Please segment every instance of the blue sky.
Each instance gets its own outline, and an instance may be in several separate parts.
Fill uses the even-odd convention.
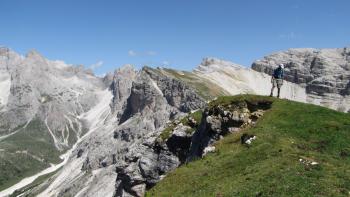
[[[290,48],[304,47],[325,48],[344,47],[350,45],[350,0],[216,0],[137,0],[122,1],[114,0],[14,0],[0,0],[0,45],[4,45],[22,54],[31,49],[36,49],[46,57],[50,59],[59,59],[71,64],[80,64],[94,68],[95,74],[102,74],[128,63],[133,64],[139,68],[144,65],[157,66],[165,66],[185,70],[191,70],[200,63],[203,57],[216,57],[232,61],[249,67],[253,61],[273,52]]]

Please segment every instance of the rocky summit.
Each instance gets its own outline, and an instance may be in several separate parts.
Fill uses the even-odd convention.
[[[254,62],[251,69],[227,61],[206,57],[194,71],[179,71],[174,69],[145,67],[139,70],[130,65],[126,65],[103,77],[97,77],[83,66],[69,65],[61,61],[48,60],[35,51],[30,51],[26,56],[22,56],[7,48],[0,48],[0,196],[14,195],[52,196],[143,196],[147,190],[152,188],[170,172],[182,165],[204,157],[208,153],[215,151],[213,144],[227,135],[255,125],[259,118],[270,108],[271,101],[259,102],[244,101],[232,104],[223,108],[218,105],[212,105],[207,103],[219,96],[243,94],[269,95],[271,86],[271,72],[275,65],[283,62],[286,66],[286,81],[282,88],[282,98],[303,102],[312,103],[345,112],[350,109],[349,90],[349,49],[292,49],[285,52],[276,53]]]

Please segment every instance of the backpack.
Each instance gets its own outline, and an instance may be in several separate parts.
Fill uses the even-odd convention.
[[[281,79],[283,78],[284,73],[283,69],[279,67],[280,68],[275,69],[273,75],[274,78]]]

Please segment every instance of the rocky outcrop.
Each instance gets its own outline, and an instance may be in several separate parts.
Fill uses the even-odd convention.
[[[146,190],[152,187],[163,178],[166,174],[185,162],[188,155],[192,136],[198,124],[191,121],[191,116],[182,118],[182,121],[176,120],[173,122],[168,124],[167,128],[163,130],[161,134],[154,135],[146,139],[142,144],[135,147],[130,147],[123,163],[119,164],[116,168],[118,173],[117,182],[116,196],[142,196]],[[186,126],[182,122],[185,122]]]
[[[236,132],[246,127],[254,125],[263,114],[265,110],[269,109],[272,102],[268,100],[250,101],[242,100],[226,105],[216,105],[206,108],[202,117],[201,122],[197,122],[191,115],[168,124],[168,126],[158,137],[154,136],[149,138],[142,145],[137,148],[133,147],[127,150],[130,152],[126,156],[125,162],[117,166],[117,188],[116,196],[142,196],[146,190],[152,187],[164,177],[169,172],[181,165],[198,157],[202,157],[209,152],[215,151],[214,143],[229,133]]]
[[[285,51],[275,53],[265,57],[261,60],[254,61],[251,68],[257,71],[266,73],[271,75],[276,66],[281,63],[285,64],[285,80],[298,84],[306,88],[306,92],[308,95],[307,101],[316,104],[320,104],[324,106],[343,111],[349,110],[350,106],[349,90],[350,76],[350,48],[342,48],[338,49],[292,49]]]
[[[131,135],[134,129],[121,129],[114,132],[115,138],[121,138],[127,141],[135,141],[135,138],[143,138],[142,142],[136,143],[127,148],[124,160],[116,166],[118,175],[116,183],[116,196],[142,196],[146,189],[155,185],[168,172],[176,168],[184,161],[186,156],[178,149],[189,149],[191,136],[183,135],[183,131],[179,128],[164,142],[160,142],[158,136],[161,129],[165,127],[167,122],[177,117],[182,117],[184,113],[205,105],[204,100],[199,96],[191,88],[175,79],[167,77],[149,68],[144,68],[137,79],[132,85],[131,91],[126,109],[120,121],[121,127],[125,127],[124,124],[129,125],[129,120],[138,117],[145,119],[153,120],[153,128],[148,128],[147,138],[144,138],[138,133]],[[185,147],[180,147],[186,144]],[[184,127],[181,129],[188,129]],[[184,138],[186,142],[183,142]]]
[[[113,77],[109,75],[105,77],[106,82],[111,80],[107,78],[112,78],[110,88],[114,96],[113,95],[113,100],[111,108],[112,108],[113,112],[117,113],[118,118],[122,118],[121,117],[122,114],[120,112],[124,111],[126,107],[126,101],[130,95],[132,84],[135,79],[137,75],[137,71],[135,69],[132,65],[125,65],[115,71]]]
[[[254,102],[246,100],[242,100],[226,105],[215,105],[211,107],[205,109],[203,114],[201,123],[197,131],[193,135],[191,144],[190,153],[187,159],[190,161],[196,158],[201,157],[209,151],[205,149],[210,147],[217,141],[222,138],[229,133],[240,131],[241,129],[255,124],[258,119],[263,115],[264,111],[270,108],[272,102],[268,100],[264,101],[264,100]]]
[[[179,159],[174,155],[164,146],[161,147],[153,143],[151,144],[143,144],[145,149],[141,153],[139,157],[133,157],[127,156],[127,165],[117,166],[117,171],[118,175],[117,180],[116,196],[125,196],[129,195],[134,196],[143,196],[147,188],[151,188],[159,181],[163,178],[166,173],[171,171],[178,167],[180,163]]]
[[[177,108],[182,112],[189,112],[192,110],[202,108],[205,106],[205,100],[201,97],[198,94],[194,88],[189,86],[185,83],[180,80],[167,76],[158,70],[149,68],[150,67],[144,67],[143,70],[145,72],[149,75],[153,82],[156,83],[163,95],[167,100],[170,105]]]

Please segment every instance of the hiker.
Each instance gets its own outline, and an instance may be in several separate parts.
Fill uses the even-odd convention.
[[[283,64],[279,64],[278,69],[277,67],[274,71],[271,79],[272,87],[270,96],[271,96],[272,98],[274,89],[277,85],[278,93],[277,98],[280,98],[280,89],[283,84],[284,66]]]

